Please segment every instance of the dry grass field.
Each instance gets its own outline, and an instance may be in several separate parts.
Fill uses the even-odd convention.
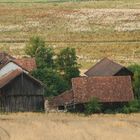
[[[55,48],[56,52],[65,47],[72,47],[76,48],[79,59],[79,61],[82,65],[82,69],[86,69],[95,63],[100,59],[107,56],[123,64],[128,65],[132,63],[140,63],[140,4],[139,0],[105,0],[87,1],[71,2],[73,1],[65,2],[47,2],[47,0],[2,0],[0,3],[0,49],[7,51],[15,55],[20,56],[24,55],[23,49],[30,36],[37,35],[42,36],[46,41],[47,44]]]
[[[96,114],[88,117],[83,115],[72,114],[62,113],[52,113],[48,114],[30,113],[18,113],[14,114],[0,115],[0,140],[139,140],[140,138],[140,114],[134,114],[126,115],[122,114],[112,115],[96,115]]]

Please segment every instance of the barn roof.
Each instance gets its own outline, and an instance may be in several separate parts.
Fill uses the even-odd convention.
[[[0,66],[2,66],[10,60],[14,60],[15,58],[5,52],[0,52]]]
[[[4,87],[5,86],[11,82],[11,81],[17,77],[22,74],[24,74],[30,78],[32,80],[41,85],[43,85],[42,82],[41,82],[33,77],[31,75],[27,74],[21,70],[19,69],[15,70],[14,70],[0,77],[0,88]]]
[[[59,95],[53,98],[49,103],[51,106],[58,106],[71,104],[73,101],[73,91],[72,90],[68,90]]]
[[[0,69],[1,69],[10,62],[13,62],[14,63],[23,69],[30,72],[31,71],[35,69],[36,69],[36,63],[35,58],[25,58],[17,59],[5,53],[0,53]]]
[[[130,76],[106,76],[104,77],[85,77],[73,78],[72,80],[72,84],[74,95],[74,102],[77,103],[84,103],[89,101],[94,97],[98,98],[101,102],[127,102],[133,100],[134,98],[132,87],[131,78]]]
[[[9,63],[11,62],[17,65],[24,70],[28,72],[29,72],[29,71],[20,65],[14,60],[9,59],[4,62],[5,63],[0,64],[0,70]]]
[[[16,59],[7,53],[5,52],[0,52],[0,62],[3,58],[7,57],[6,58],[12,59]]]
[[[35,58],[22,58],[20,59],[15,59],[14,61],[28,71],[32,71],[32,70],[36,69],[36,63]]]
[[[114,62],[111,60],[107,58],[105,58],[103,59],[93,66],[87,71],[86,70],[85,75],[90,76],[112,76],[116,74],[123,68],[124,68],[129,71],[128,69],[121,65],[115,62]]]

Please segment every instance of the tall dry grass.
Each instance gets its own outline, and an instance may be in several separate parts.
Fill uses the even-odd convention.
[[[3,140],[9,140],[7,139],[14,140],[126,140],[124,139],[131,140],[139,140],[140,136],[140,114],[122,115],[123,114],[117,115],[93,115],[89,117],[88,116],[80,115],[69,114],[59,113],[41,114],[37,113],[17,113],[15,114],[1,115],[0,118],[0,138]]]

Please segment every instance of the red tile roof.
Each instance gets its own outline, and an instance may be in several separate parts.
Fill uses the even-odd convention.
[[[73,101],[73,91],[72,90],[68,90],[59,95],[53,98],[49,103],[50,105],[55,107],[56,106],[67,105],[72,103]]]
[[[15,58],[8,54],[4,52],[0,52],[0,67],[4,66],[5,64],[6,63],[10,60],[14,60]]]
[[[29,71],[29,72],[35,69],[36,69],[36,63],[35,58],[25,58],[17,59],[8,54],[4,52],[0,52],[0,68],[4,67],[7,63],[11,62],[11,61],[15,63],[21,67],[25,70]]]
[[[4,87],[6,84],[7,84],[13,79],[18,76],[22,73],[22,70],[17,69],[17,70],[12,71],[6,74],[1,77],[0,78],[0,88]]]
[[[6,58],[12,59],[16,59],[15,58],[5,52],[0,52],[0,62],[3,58],[7,57]]]
[[[105,58],[103,59],[92,67],[87,71],[86,70],[85,75],[90,76],[113,76],[117,74],[121,69],[125,69],[125,71],[127,71],[131,74],[129,75],[133,75],[133,73],[128,70],[128,69],[123,66],[122,66],[119,64],[118,64],[107,58]]]
[[[19,59],[15,59],[14,62],[15,62],[19,65],[26,70],[30,72],[31,71],[35,69],[36,69],[36,63],[35,58],[23,58]]]
[[[104,77],[85,77],[73,78],[72,80],[72,84],[74,95],[74,102],[77,103],[84,103],[89,101],[94,97],[98,98],[101,102],[127,102],[133,100],[134,98],[132,87],[131,78],[130,76],[106,76]]]
[[[42,86],[43,86],[43,83],[40,81],[31,76],[32,75],[27,74],[21,70],[19,69],[15,69],[17,70],[14,70],[0,77],[0,88],[1,88],[8,84],[9,83],[18,76],[22,74],[24,74],[28,76],[29,78]]]

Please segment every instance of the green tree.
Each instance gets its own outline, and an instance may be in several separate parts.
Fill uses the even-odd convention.
[[[68,85],[67,81],[66,81],[61,77],[59,73],[58,73],[54,70],[50,68],[46,68],[48,67],[44,68],[41,68],[34,71],[33,71],[32,75],[43,82],[45,86],[45,96],[56,96],[68,89]]]
[[[37,67],[40,68],[46,68],[44,67],[50,68],[54,68],[55,67],[55,63],[54,60],[55,62],[54,58],[55,54],[52,48],[48,47],[42,47],[38,48],[35,58],[36,58]]]
[[[32,57],[35,57],[37,65],[38,68],[42,68],[46,67],[51,68],[49,67],[53,68],[55,65],[54,60],[53,58],[55,54],[52,48],[48,47],[48,46],[46,47],[45,41],[41,38],[37,36],[38,37],[32,37],[29,42],[26,46],[25,50],[26,54]]]
[[[32,37],[27,45],[25,50],[26,54],[32,57],[35,57],[37,65],[37,69],[32,72],[32,75],[43,82],[45,86],[45,95],[48,96],[55,96],[70,88],[71,84],[71,78],[73,78],[79,76],[80,72],[79,71],[79,66],[77,62],[77,58],[75,49],[71,48],[67,48],[60,51],[59,55],[54,54],[54,50],[46,45],[44,40],[41,38],[37,36],[38,37]]]
[[[133,82],[133,87],[135,95],[135,98],[140,99],[140,65],[135,65],[137,64],[133,65],[132,65],[127,68],[129,69],[134,73]]]
[[[37,69],[32,72],[32,75],[44,83],[45,89],[45,96],[55,96],[61,93],[69,88],[68,82],[64,79],[58,71],[56,67],[54,58],[55,56],[54,50],[52,48],[48,47],[45,45],[45,41],[39,37],[32,37],[27,45],[25,50],[26,54],[32,57],[35,57],[37,65]]]
[[[29,43],[26,44],[25,53],[30,56],[33,57],[35,57],[37,52],[38,48],[45,48],[45,41],[41,38],[39,36],[35,36],[30,38]]]
[[[78,77],[80,73],[79,68],[79,64],[77,63],[77,59],[76,52],[74,48],[64,48],[66,49],[62,49],[59,54],[57,59],[58,69],[59,69],[61,73],[63,73],[64,78],[68,81],[69,81],[69,83],[71,82],[71,78]]]

